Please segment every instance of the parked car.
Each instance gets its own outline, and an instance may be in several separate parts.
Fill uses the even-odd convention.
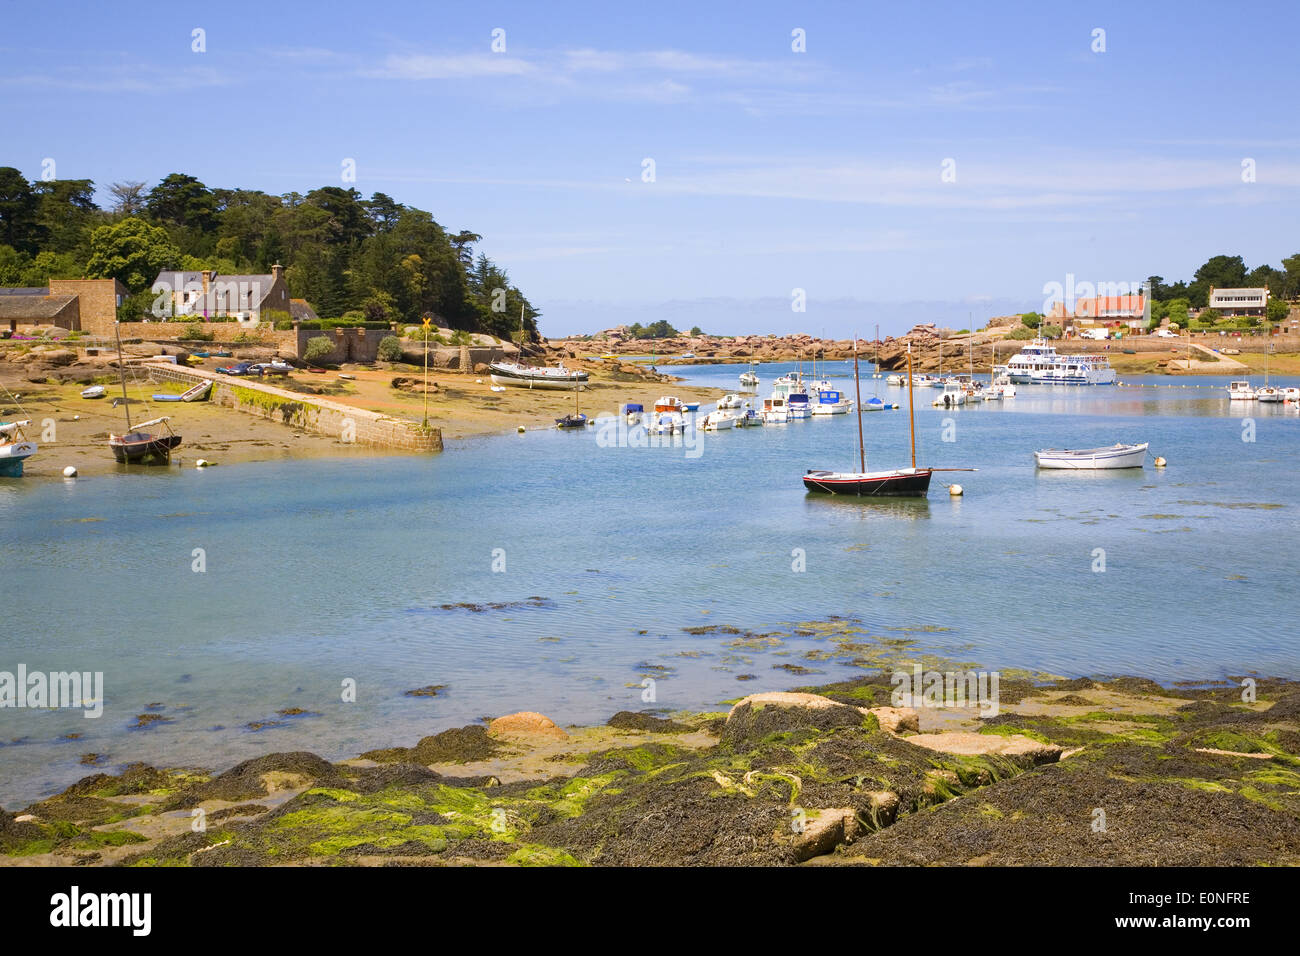
[[[267,375],[287,375],[291,372],[293,367],[287,363],[277,359],[270,362],[253,364],[248,371],[249,374],[256,374],[260,376]]]
[[[1159,328],[1152,333],[1154,336],[1164,338],[1178,338],[1177,334],[1165,328]]]
[[[236,376],[251,374],[255,374],[253,370],[254,363],[244,361],[231,366],[223,366],[216,369],[218,373]]]

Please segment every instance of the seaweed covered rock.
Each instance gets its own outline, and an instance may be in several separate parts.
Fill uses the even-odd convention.
[[[208,781],[194,785],[168,802],[168,809],[190,808],[204,801],[215,799],[234,802],[254,797],[268,796],[273,792],[307,786],[311,784],[328,786],[340,784],[344,778],[339,769],[324,759],[309,752],[290,752],[273,754],[246,761]]]
[[[909,744],[942,753],[960,756],[991,756],[1007,758],[1032,765],[1059,761],[1063,748],[1055,744],[1047,743],[1021,735],[1003,735],[957,732],[912,735],[906,739]]]
[[[487,729],[476,724],[459,728],[454,728],[423,738],[412,748],[390,748],[365,752],[360,757],[382,763],[413,763],[422,765],[471,762],[489,759],[499,751],[500,746],[488,736]]]
[[[767,692],[747,696],[736,703],[729,712],[722,734],[722,744],[735,748],[753,747],[769,735],[802,730],[829,730],[842,727],[865,727],[873,730],[877,727],[875,720],[858,709],[815,694],[784,692]]]
[[[607,721],[606,726],[617,729],[664,733],[687,733],[693,729],[688,725],[667,719],[648,714],[629,711],[620,711]]]

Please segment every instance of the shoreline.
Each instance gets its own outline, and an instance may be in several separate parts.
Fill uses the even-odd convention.
[[[1270,679],[1159,683],[1135,677],[1036,680],[1010,676],[999,683],[997,715],[972,707],[893,706],[890,674],[884,671],[845,682],[745,697],[729,710],[674,714],[619,712],[602,725],[559,727],[541,714],[522,712],[331,763],[308,752],[268,753],[218,773],[132,765],[119,775],[94,774],[24,809],[0,811],[0,865],[320,865],[607,865],[1152,864],[1224,865],[1238,863],[1300,865],[1300,681]],[[1095,829],[1098,806],[1107,814],[1105,830]]]

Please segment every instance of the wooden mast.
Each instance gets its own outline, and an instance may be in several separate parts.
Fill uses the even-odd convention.
[[[916,465],[915,438],[914,417],[911,350],[911,343],[909,342],[907,351],[908,373],[909,421],[911,444],[911,459],[912,467],[915,471]]]
[[[124,367],[120,337],[120,321],[115,320],[115,334],[117,347],[120,378],[123,400],[123,406],[125,411],[127,427],[126,431],[123,435],[129,435],[132,429],[129,411],[129,402],[126,389]]]
[[[860,465],[860,473],[865,474],[865,454],[862,421],[857,343],[856,331],[854,337],[854,355],[855,389],[856,406],[859,437]]]

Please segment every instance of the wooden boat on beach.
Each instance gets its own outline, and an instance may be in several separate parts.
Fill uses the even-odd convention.
[[[120,335],[120,324],[115,323],[115,333],[117,340],[119,374],[122,392],[122,404],[126,419],[126,432],[121,435],[110,434],[108,445],[116,461],[125,464],[143,463],[149,461],[170,462],[170,452],[181,444],[182,438],[172,430],[167,415],[132,426],[130,415],[130,401],[126,393],[125,367],[122,358]],[[157,434],[144,430],[155,425],[163,425],[165,433]]]

